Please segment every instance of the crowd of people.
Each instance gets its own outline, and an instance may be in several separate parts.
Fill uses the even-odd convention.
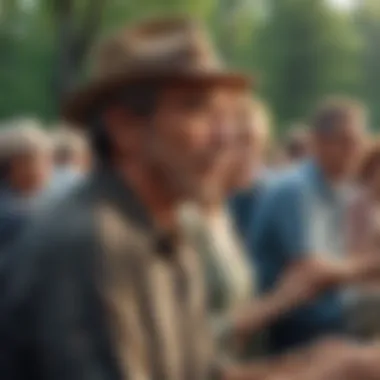
[[[53,128],[51,132],[35,119],[17,118],[4,123],[0,132],[0,157],[2,174],[0,196],[0,249],[4,249],[11,243],[16,240],[33,218],[33,215],[58,198],[71,188],[90,168],[90,153],[86,139],[82,134],[66,127]]]
[[[106,40],[98,51],[92,81],[75,93],[63,109],[63,125],[49,130],[29,120],[16,120],[6,123],[0,132],[1,185],[0,190],[0,378],[6,380],[117,380],[121,379],[156,380],[380,380],[380,251],[380,144],[370,131],[365,106],[353,99],[339,96],[325,99],[304,123],[293,126],[283,140],[274,141],[272,119],[265,105],[253,95],[249,77],[222,69],[205,31],[195,22],[177,18],[148,21],[126,29]]]

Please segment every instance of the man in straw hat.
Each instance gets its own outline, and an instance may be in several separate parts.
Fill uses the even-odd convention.
[[[202,31],[189,20],[170,19],[147,22],[123,31],[106,43],[100,53],[93,80],[73,97],[65,109],[65,116],[72,124],[87,125],[98,164],[91,178],[43,216],[1,264],[3,291],[0,318],[0,372],[2,380],[36,379],[85,380],[143,379],[166,380],[191,380],[220,378],[228,380],[262,379],[273,366],[273,362],[246,368],[216,364],[203,301],[203,278],[197,255],[187,244],[176,226],[176,207],[187,199],[199,199],[200,193],[207,191],[207,181],[219,167],[220,154],[228,143],[235,94],[246,90],[249,82],[244,76],[225,72],[220,66]]]
[[[125,30],[105,42],[95,63],[93,79],[69,101],[64,110],[64,115],[68,122],[87,127],[98,164],[91,178],[44,215],[3,264],[5,291],[0,319],[1,379],[47,379],[88,380],[135,379],[190,380],[212,378],[223,374],[232,379],[243,374],[237,372],[231,377],[215,365],[203,303],[203,278],[197,255],[185,242],[176,225],[176,209],[179,204],[207,190],[207,179],[217,169],[220,152],[226,144],[235,94],[248,90],[249,80],[242,75],[224,71],[203,31],[191,21],[179,19],[166,19],[146,22]],[[222,115],[223,123],[215,123],[212,116],[216,113]]]
[[[0,372],[2,380],[36,379],[41,380],[117,380],[121,379],[192,380],[221,378],[229,380],[264,379],[273,367],[273,362],[258,364],[245,368],[216,364],[203,301],[203,278],[197,255],[186,243],[176,225],[176,208],[185,200],[197,199],[207,190],[208,180],[219,168],[219,159],[229,139],[235,94],[248,89],[248,78],[223,71],[199,26],[187,20],[170,19],[147,22],[123,31],[106,43],[100,53],[93,80],[73,97],[65,109],[65,117],[70,122],[88,127],[98,164],[91,178],[44,215],[1,264],[2,288],[0,323]],[[286,356],[281,368],[291,368],[295,360]]]

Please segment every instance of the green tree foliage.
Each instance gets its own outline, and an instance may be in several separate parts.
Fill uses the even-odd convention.
[[[23,1],[7,0],[2,3],[0,26],[0,119],[20,114],[27,114],[51,117],[54,113],[54,102],[50,92],[52,76],[52,60],[53,42],[49,27],[49,23],[42,9],[24,5]]]
[[[372,112],[373,128],[380,129],[380,110],[379,106],[380,102],[380,26],[380,2],[377,0],[363,0],[358,11],[357,19],[359,28],[364,38],[364,48],[362,56],[363,90],[363,98],[366,102]]]
[[[77,84],[82,76],[84,70],[86,58],[100,30],[102,23],[102,16],[106,6],[106,0],[57,0],[53,1],[49,0],[48,4],[50,4],[55,27],[56,44],[55,57],[56,68],[54,78],[56,98],[60,104],[67,95]]]
[[[360,7],[352,12],[344,12],[329,5],[330,0],[82,0],[2,0],[0,10],[0,119],[16,115],[34,115],[48,120],[57,117],[60,103],[66,92],[78,83],[86,72],[88,52],[96,39],[128,22],[147,17],[164,14],[182,14],[195,16],[206,22],[223,56],[228,63],[243,69],[257,77],[257,90],[270,104],[281,127],[296,119],[303,118],[319,98],[332,93],[360,94],[367,101],[375,117],[376,124],[380,123],[380,112],[377,106],[380,95],[379,67],[380,61],[380,4],[378,0],[363,0]]]
[[[260,65],[263,76],[263,85],[266,96],[270,100],[278,120],[285,124],[308,113],[310,109],[321,97],[331,93],[341,92],[355,93],[360,82],[359,56],[360,50],[360,39],[353,22],[347,15],[334,11],[325,1],[315,0],[285,0],[279,1],[271,0],[270,15],[263,27],[260,38]]]

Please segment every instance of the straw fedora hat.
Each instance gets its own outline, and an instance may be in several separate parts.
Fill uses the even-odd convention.
[[[99,47],[93,61],[93,68],[90,81],[83,87],[70,96],[63,109],[63,117],[69,122],[75,124],[85,124],[89,118],[102,102],[117,92],[131,85],[150,84],[187,83],[191,85],[220,85],[240,87],[249,87],[250,81],[248,77],[239,73],[230,72],[224,69],[205,31],[198,23],[193,20],[182,18],[167,18],[142,22],[133,27],[124,29],[106,40]]]

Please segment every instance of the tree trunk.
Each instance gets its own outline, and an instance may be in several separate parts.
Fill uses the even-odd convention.
[[[57,68],[54,84],[59,108],[68,95],[77,85],[81,77],[85,60],[100,27],[102,15],[105,4],[105,0],[88,0],[86,6],[83,11],[83,15],[76,15],[75,0],[56,0],[55,4],[55,8],[57,28]]]

